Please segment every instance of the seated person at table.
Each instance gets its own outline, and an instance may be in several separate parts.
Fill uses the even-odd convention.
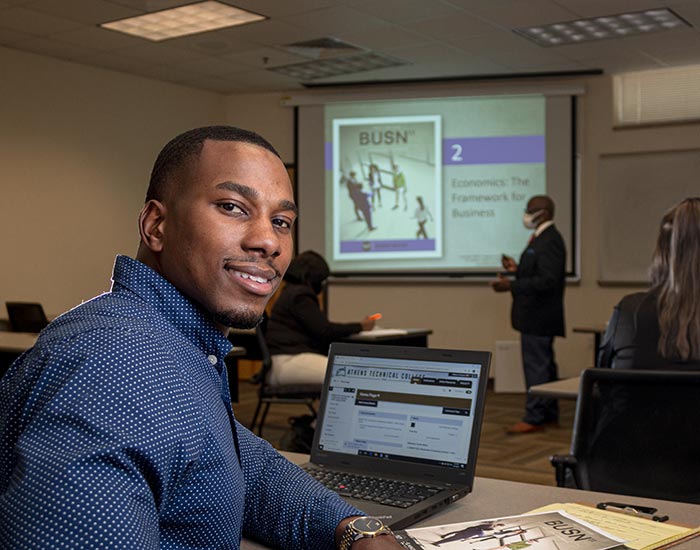
[[[115,548],[129,550],[239,549],[242,533],[273,547],[323,550],[348,549],[358,530],[348,525],[360,512],[311,478],[237,421],[230,405],[224,358],[232,347],[226,337],[229,327],[251,328],[257,325],[293,254],[292,229],[297,212],[287,171],[273,147],[259,135],[232,127],[216,126],[187,131],[169,142],[157,157],[139,223],[141,239],[136,258],[117,256],[111,290],[67,312],[44,329],[35,346],[20,357],[0,381],[0,548],[14,550]],[[352,550],[401,549],[395,538],[386,535],[353,541]]]
[[[330,322],[319,304],[319,295],[330,272],[329,268],[324,258],[314,251],[305,251],[297,256],[291,263],[284,278],[285,284],[272,310],[266,332],[266,339],[272,359],[272,369],[268,383],[275,385],[280,384],[323,384],[327,363],[327,354],[329,346],[332,342],[364,330],[371,330],[376,322],[368,317],[354,323],[338,323]]]
[[[651,290],[627,295],[616,305],[604,335],[598,361],[598,367],[653,369],[670,368],[680,370],[700,370],[700,198],[687,198],[666,213],[662,219],[651,269]]]

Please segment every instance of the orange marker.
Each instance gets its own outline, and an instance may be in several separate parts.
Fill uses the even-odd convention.
[[[380,313],[376,313],[374,314],[369,316],[368,318],[371,320],[379,320],[382,318],[382,314]]]

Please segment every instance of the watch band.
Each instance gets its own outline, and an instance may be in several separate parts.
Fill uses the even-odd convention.
[[[370,518],[363,516],[354,519],[346,526],[339,543],[339,550],[350,550],[353,543],[362,538],[372,538],[383,535],[388,535],[392,534],[391,529],[379,520],[374,518]],[[357,520],[366,520],[371,519],[380,523],[381,527],[379,529],[370,532],[359,529],[354,525]]]

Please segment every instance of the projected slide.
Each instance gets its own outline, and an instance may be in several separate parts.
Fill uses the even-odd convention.
[[[549,193],[557,198],[562,194],[556,189],[570,189],[569,149],[562,144],[571,137],[564,133],[556,139],[547,135],[547,104],[544,95],[458,97],[381,101],[369,101],[328,104],[324,109],[325,139],[326,224],[325,240],[326,254],[333,272],[460,271],[499,270],[501,253],[519,257],[531,233],[522,225],[522,216],[529,197],[548,192],[547,175],[557,174],[557,181]],[[557,171],[546,153],[560,144],[565,155],[558,154]],[[561,210],[564,217],[568,226],[566,209]]]
[[[421,258],[440,257],[442,253],[442,151],[441,120],[439,116],[388,117],[335,119],[333,123],[333,226],[334,260],[345,260],[393,258]]]

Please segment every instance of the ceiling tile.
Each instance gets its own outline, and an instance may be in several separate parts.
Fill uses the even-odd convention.
[[[102,0],[62,0],[58,2],[54,0],[34,0],[24,7],[65,19],[91,25],[142,14],[142,10],[137,10]]]
[[[222,57],[234,65],[238,64],[249,69],[251,68],[264,69],[308,61],[308,58],[282,50],[273,48],[260,48],[255,50],[251,50],[243,53],[226,55]]]
[[[620,39],[616,41],[621,45],[649,53],[662,52],[673,50],[678,50],[684,48],[695,48],[700,46],[700,32],[698,29],[685,28],[675,30],[632,36]]]
[[[191,81],[205,75],[189,68],[183,68],[180,63],[173,64],[157,65],[144,68],[143,70],[139,71],[141,75],[149,78],[174,82]]]
[[[225,94],[235,93],[237,91],[234,86],[229,80],[213,76],[203,76],[190,81],[186,80],[177,82],[182,85],[183,85],[216,93]],[[243,91],[244,89],[239,90]]]
[[[177,65],[185,70],[187,70],[207,76],[211,76],[220,77],[229,75],[235,72],[239,72],[244,69],[237,66],[230,61],[222,58],[212,57],[204,57],[181,62]]]
[[[108,0],[117,5],[129,7],[144,13],[159,11],[193,3],[193,0]]]
[[[575,13],[560,6],[552,0],[507,0],[509,1],[496,2],[466,10],[472,13],[476,14],[494,24],[509,29],[527,26],[538,25],[570,20],[578,17]]]
[[[119,72],[137,74],[143,74],[154,65],[137,59],[123,57],[115,53],[101,52],[96,52],[86,52],[82,58],[81,63]]]
[[[231,78],[240,84],[246,83],[248,89],[260,91],[269,90],[287,90],[298,89],[301,87],[299,83],[289,77],[271,71],[263,70],[254,70],[236,74]]]
[[[428,19],[418,22],[407,24],[405,28],[437,39],[448,40],[465,36],[494,32],[498,28],[485,21],[465,13],[455,15]]]
[[[96,50],[107,51],[130,47],[137,47],[144,43],[144,40],[136,37],[94,26],[90,26],[70,31],[52,34],[51,38],[64,42]]]
[[[523,46],[517,50],[485,51],[483,56],[499,64],[519,70],[533,67],[574,64],[575,62],[555,52],[550,48],[544,48],[523,44]]]
[[[312,11],[302,15],[298,15],[285,18],[285,22],[317,33],[317,37],[333,35],[339,33],[353,31],[357,32],[388,27],[390,22],[366,14],[354,9],[341,6]]]
[[[557,3],[576,14],[581,18],[587,18],[605,15],[612,15],[637,11],[641,11],[649,9],[658,8],[660,4],[659,0],[557,0]]]
[[[465,54],[458,49],[449,45],[438,42],[430,42],[428,43],[413,45],[397,48],[389,49],[385,52],[394,57],[416,64],[424,63],[429,64],[434,64],[446,59],[450,59],[462,57]]]
[[[0,0],[0,45],[167,82],[176,82],[221,93],[299,89],[300,83],[265,69],[300,62],[306,59],[283,48],[287,44],[326,37],[339,38],[351,44],[407,61],[406,65],[334,77],[321,82],[352,82],[435,79],[598,68],[611,72],[700,63],[700,28],[694,28],[544,49],[513,33],[511,28],[649,8],[668,6],[692,24],[700,26],[700,0],[222,0],[230,4],[272,17],[265,21],[156,43],[97,28],[98,22],[129,14],[150,12],[191,3],[192,0]]]
[[[405,46],[409,46],[432,41],[431,39],[414,32],[398,26],[393,26],[386,28],[378,29],[362,32],[350,32],[341,34],[337,37],[360,47],[372,50],[380,50]]]
[[[353,3],[353,7],[368,14],[396,23],[405,23],[443,16],[457,15],[461,13],[461,9],[450,4],[439,0],[435,0],[428,2],[421,0],[364,0],[360,2]]]
[[[621,52],[611,51],[609,55],[596,59],[591,59],[586,62],[590,66],[596,66],[603,69],[605,73],[610,74],[642,70],[663,68],[665,65],[642,54],[634,52]]]
[[[245,51],[250,49],[254,49],[256,45],[238,37],[233,31],[233,28],[210,32],[202,33],[176,38],[161,42],[170,47],[188,51],[197,55],[197,56],[210,55],[218,56],[229,53]]]
[[[177,63],[184,60],[190,59],[194,59],[202,55],[185,49],[171,46],[166,43],[159,43],[144,41],[138,46],[123,48],[118,51],[119,55],[126,57],[132,57],[155,64],[160,64]]]
[[[691,0],[690,2],[686,1],[678,3],[671,3],[671,9],[682,18],[695,27],[700,27],[700,4],[695,0]]]
[[[20,7],[8,8],[2,11],[2,27],[17,30],[38,36],[46,36],[54,33],[76,29],[81,26],[76,22]]]
[[[287,44],[320,37],[321,36],[304,28],[279,20],[267,20],[252,24],[227,29],[231,37],[241,41],[248,41],[258,45],[266,45],[270,46]]]
[[[34,37],[28,40],[15,43],[13,47],[21,50],[44,55],[49,57],[53,57],[65,60],[74,61],[80,60],[85,53],[84,48],[46,38],[38,37]]]
[[[332,0],[233,0],[219,0],[225,3],[270,17],[282,17],[304,13],[311,11],[335,6],[339,2]]]

